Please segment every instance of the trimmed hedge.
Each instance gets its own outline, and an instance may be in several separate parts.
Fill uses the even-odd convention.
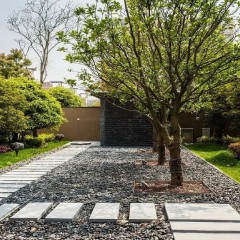
[[[46,134],[48,133],[42,133],[41,135],[40,133],[38,137],[42,139],[47,143],[48,142],[54,141],[55,139],[55,135],[52,133]]]
[[[26,135],[25,138],[25,143],[27,147],[34,147],[38,148],[44,146],[45,144],[45,140],[42,138],[38,137],[34,137],[30,135]]]

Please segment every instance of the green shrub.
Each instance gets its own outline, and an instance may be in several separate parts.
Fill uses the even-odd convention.
[[[202,137],[197,138],[197,142],[202,143],[215,143],[219,142],[219,139],[212,137],[208,138],[210,137],[204,136],[200,136]]]
[[[55,140],[59,141],[63,140],[65,136],[63,135],[65,134],[58,134],[55,136]]]
[[[228,146],[229,150],[233,152],[236,158],[240,158],[240,142],[236,142],[238,143],[232,143]]]
[[[25,139],[25,143],[27,147],[34,147],[38,148],[44,146],[45,144],[45,140],[42,138],[38,137],[34,137],[30,135],[26,135]]]
[[[235,143],[240,142],[240,138],[238,137],[232,137],[228,135],[226,136],[224,136],[223,139],[222,138],[224,144],[229,145],[231,143]]]
[[[46,133],[41,133],[43,134],[39,134],[38,138],[39,138],[43,139],[46,143],[49,142],[56,140],[55,139],[55,137],[53,133],[48,133],[50,134]]]
[[[4,144],[8,143],[8,137],[10,137],[6,134],[0,133],[0,144]]]

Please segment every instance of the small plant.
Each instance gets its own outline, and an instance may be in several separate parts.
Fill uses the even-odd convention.
[[[235,143],[240,142],[240,138],[238,137],[232,137],[228,135],[226,136],[224,136],[223,139],[222,138],[224,144],[229,145],[231,143]]]
[[[11,148],[7,146],[1,145],[0,146],[0,153],[4,153],[12,151],[11,150]]]
[[[229,150],[231,150],[234,154],[236,158],[240,159],[240,142],[236,142],[238,143],[232,143],[228,146]]]
[[[63,135],[65,134],[56,134],[55,139],[55,140],[59,141],[63,140],[65,136]]]
[[[46,143],[49,142],[56,140],[55,139],[55,137],[53,133],[41,133],[43,134],[39,134],[38,138],[39,138],[43,139]]]
[[[11,149],[15,151],[16,155],[17,157],[19,152],[21,149],[24,149],[24,144],[19,142],[15,142],[10,144]]]
[[[200,143],[216,143],[220,141],[218,139],[213,137],[202,136],[199,138],[197,138],[197,142]]]
[[[45,144],[45,140],[42,138],[38,137],[34,137],[30,135],[26,135],[25,140],[26,146],[29,147],[34,147],[38,148],[44,146]]]

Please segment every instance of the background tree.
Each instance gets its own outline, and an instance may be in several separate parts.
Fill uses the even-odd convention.
[[[24,78],[8,79],[8,81],[15,87],[22,91],[20,92],[25,98],[27,102],[27,106],[24,112],[25,116],[28,117],[27,126],[28,130],[33,132],[33,136],[37,136],[37,132],[39,129],[51,127],[57,127],[66,120],[64,119],[62,110],[59,102],[53,97],[44,90],[42,89],[40,84],[35,81]]]
[[[48,91],[48,93],[52,96],[59,102],[60,102],[62,108],[63,107],[81,107],[83,104],[83,99],[76,95],[73,91],[73,90],[62,87],[53,87],[55,88],[50,88]]]
[[[27,102],[24,96],[22,95],[20,90],[13,85],[12,85],[11,81],[7,81],[3,79],[0,78],[0,135],[3,135],[7,137],[10,143],[13,139],[14,141],[13,137],[27,129],[27,123],[28,119],[29,118],[24,115],[24,110],[26,109],[27,103]]]
[[[210,126],[213,131],[213,136],[221,140],[224,135],[228,132],[232,130],[240,130],[240,90],[239,83],[231,83],[224,86],[211,94],[211,100],[208,105],[201,109],[200,114],[204,119],[208,126]]]
[[[137,110],[148,116],[155,128],[159,139],[163,138],[170,153],[171,185],[183,185],[183,178],[181,164],[181,129],[179,123],[179,115],[181,111],[197,109],[204,103],[210,91],[228,83],[237,80],[239,53],[239,45],[233,41],[236,35],[229,36],[225,34],[233,20],[233,15],[238,8],[237,1],[200,0],[194,1],[182,0],[164,1],[132,0],[124,0],[123,8],[118,1],[108,0],[102,2],[101,6],[96,5],[77,8],[76,13],[79,17],[80,26],[78,30],[74,30],[69,34],[69,38],[60,33],[59,36],[64,42],[72,44],[72,52],[66,58],[71,62],[77,62],[83,64],[87,67],[80,75],[93,91],[102,91],[107,86],[106,96],[118,98],[121,103],[133,102]]]
[[[30,60],[24,57],[24,55],[22,51],[17,49],[12,49],[10,52],[10,54],[1,53],[0,56],[0,76],[1,76],[6,79],[10,78],[11,77],[23,77],[32,78],[31,71],[30,73],[29,66],[32,64]]]
[[[20,47],[26,55],[31,50],[34,52],[38,59],[40,64],[40,75],[39,77],[40,83],[43,83],[46,78],[47,74],[47,68],[49,57],[50,52],[57,46],[58,42],[56,39],[57,32],[62,31],[68,29],[72,15],[73,10],[70,1],[64,5],[58,0],[41,0],[37,1],[33,0],[27,0],[25,9],[21,11],[13,13],[8,19],[9,29],[19,34],[22,38],[18,42]]]

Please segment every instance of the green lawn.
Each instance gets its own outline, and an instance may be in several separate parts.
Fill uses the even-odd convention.
[[[69,142],[67,141],[63,141],[59,142],[49,142],[47,145],[47,146],[40,148],[30,148],[24,149],[20,151],[19,152],[18,156],[17,157],[14,151],[6,153],[0,153],[0,168],[5,168],[3,167],[9,166],[20,161],[25,160],[32,157],[40,154],[46,152],[64,145],[65,144]]]
[[[196,144],[185,145],[186,147],[199,156],[203,158],[215,166],[220,169],[227,175],[233,179],[240,183],[240,159],[236,159],[230,151],[225,147],[221,145],[210,143],[194,143]]]

